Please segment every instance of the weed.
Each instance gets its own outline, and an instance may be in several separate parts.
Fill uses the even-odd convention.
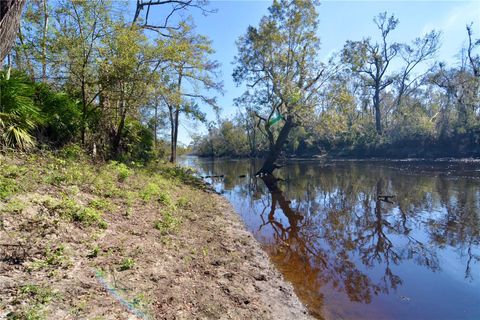
[[[100,249],[97,244],[97,246],[95,246],[92,250],[87,256],[89,258],[94,258],[98,256]]]
[[[49,247],[45,250],[45,258],[32,262],[29,269],[36,270],[53,267],[57,268],[61,268],[65,269],[71,266],[71,262],[68,256],[65,254],[65,246],[61,245],[53,249]]]
[[[167,192],[161,191],[160,191],[158,195],[158,202],[162,204],[175,210],[176,208],[171,197]]]
[[[68,194],[73,196],[77,195],[80,191],[79,187],[75,185],[71,186],[69,186],[66,190]]]
[[[62,183],[68,181],[67,176],[66,176],[60,172],[55,171],[46,177],[46,182],[49,184],[56,186],[60,186]]]
[[[1,212],[10,213],[16,213],[14,214],[22,213],[22,212],[27,206],[25,202],[18,199],[10,199],[12,200],[8,201],[6,205],[0,210]]]
[[[146,202],[150,201],[153,198],[151,197],[156,197],[161,193],[161,189],[160,188],[157,184],[150,182],[145,187],[140,193],[140,198]]]
[[[21,298],[24,299],[31,299],[39,303],[44,304],[48,303],[54,298],[55,294],[48,288],[32,284],[27,284],[29,285],[22,286],[20,290]]]
[[[37,304],[34,304],[29,306],[24,310],[16,312],[11,312],[6,315],[6,319],[9,320],[41,320],[45,319],[45,317],[43,309],[41,305]]]
[[[59,155],[64,158],[66,159],[73,160],[78,160],[85,157],[85,154],[81,146],[80,146],[76,144],[72,144],[64,147],[60,150]]]
[[[123,259],[120,265],[119,270],[119,271],[123,271],[131,269],[134,267],[135,263],[134,259],[130,258],[126,258],[124,259]]]
[[[131,174],[131,170],[124,164],[119,164],[117,168],[118,175],[118,179],[120,182],[124,182]]]
[[[163,235],[167,234],[173,231],[179,226],[180,222],[178,218],[174,217],[171,211],[166,211],[163,215],[162,220],[159,220],[155,222],[154,227],[161,232],[162,236]]]
[[[0,200],[4,200],[13,195],[19,191],[19,188],[15,180],[13,179],[2,176],[0,176]]]
[[[91,201],[90,200],[89,207],[90,207],[94,209],[105,211],[111,211],[112,209],[112,204],[109,200],[105,199],[98,198]]]
[[[94,190],[96,194],[101,196],[108,197],[113,197],[119,194],[120,192],[115,182],[111,180],[111,178],[103,174],[96,180],[96,181],[94,185]]]
[[[109,165],[109,168],[113,169],[117,174],[117,178],[119,182],[125,182],[127,178],[131,175],[132,171],[123,163],[119,163],[115,161],[111,161]]]
[[[57,213],[62,217],[71,221],[78,222],[88,226],[97,224],[96,225],[103,229],[107,228],[107,224],[102,218],[102,213],[94,208],[88,207],[84,208],[71,198],[65,197],[61,200],[49,197],[44,199],[42,203],[46,208],[55,213]]]
[[[65,248],[62,244],[56,248],[52,250],[51,248],[47,248],[45,260],[44,260],[47,266],[67,267],[71,264],[69,260],[65,253]]]
[[[148,305],[152,302],[142,293],[141,293],[137,295],[132,299],[131,303],[135,308],[140,309],[144,309],[148,307]]]
[[[177,204],[176,205],[180,208],[185,208],[189,206],[190,204],[190,200],[185,197],[181,197],[177,200]]]

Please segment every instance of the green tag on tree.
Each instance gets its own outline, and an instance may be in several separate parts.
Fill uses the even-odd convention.
[[[271,126],[275,124],[279,121],[283,119],[283,116],[278,112],[277,111],[275,117],[270,119],[268,124]]]

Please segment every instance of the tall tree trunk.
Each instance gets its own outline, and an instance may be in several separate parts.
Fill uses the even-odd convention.
[[[112,143],[112,155],[114,159],[118,159],[120,155],[120,145],[123,134],[124,126],[125,128],[126,112],[126,108],[125,99],[122,98],[121,104],[120,121],[117,127],[117,129],[114,137]]]
[[[171,153],[170,160],[171,164],[176,162],[177,141],[178,137],[179,115],[180,110],[180,106],[181,105],[177,104],[174,111],[170,109],[170,120],[172,128],[171,133]],[[181,89],[183,74],[183,66],[180,66],[179,73],[178,71],[179,75],[177,84],[177,88],[179,95],[180,98],[181,94]]]
[[[174,111],[174,107],[169,105],[168,107],[169,109],[170,130],[170,146],[171,150],[170,155],[170,159],[169,161],[173,163],[174,145],[175,130]]]
[[[179,114],[180,110],[178,105],[174,113],[174,130],[172,133],[171,145],[172,145],[170,161],[171,163],[175,163],[176,162],[177,154],[177,146],[178,136],[179,118]]]
[[[155,110],[154,127],[154,148],[156,151],[157,147],[157,139],[158,115],[158,106],[159,105],[155,104]]]
[[[376,130],[378,134],[382,134],[381,112],[380,109],[380,91],[379,86],[376,86],[375,88],[375,92],[373,100],[374,107],[375,113],[375,120]]]
[[[82,114],[81,133],[81,141],[84,146],[85,143],[86,129],[87,107],[86,88],[85,83],[82,79],[81,89],[82,99]]]
[[[46,67],[47,69],[47,37],[48,31],[49,15],[48,11],[47,0],[43,0],[43,4],[44,22],[43,29],[42,50],[42,81],[45,83],[47,79],[47,75],[46,77],[47,72]]]
[[[270,145],[270,149],[266,159],[262,167],[258,173],[269,174],[271,175],[278,166],[276,162],[281,152],[283,147],[287,140],[290,132],[293,127],[293,122],[288,118],[281,130],[277,139],[274,143]]]

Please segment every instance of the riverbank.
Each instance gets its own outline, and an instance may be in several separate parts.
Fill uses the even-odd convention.
[[[273,267],[265,253],[245,228],[239,217],[225,199],[214,193],[186,170],[164,165],[131,168],[119,163],[93,164],[74,152],[65,152],[59,156],[7,154],[0,157],[0,319],[130,319],[134,318],[157,319],[305,319],[309,317],[290,286]]]

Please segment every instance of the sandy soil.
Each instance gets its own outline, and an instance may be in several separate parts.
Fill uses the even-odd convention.
[[[225,199],[209,190],[202,190],[180,185],[180,192],[189,198],[189,204],[179,210],[182,221],[176,232],[165,235],[152,226],[158,218],[158,211],[146,205],[135,205],[130,216],[114,212],[104,215],[109,227],[105,231],[60,220],[43,208],[41,199],[49,190],[41,190],[25,199],[31,206],[17,214],[3,215],[0,233],[0,320],[16,314],[23,316],[30,314],[49,319],[295,319],[310,319],[309,315],[294,293],[292,288],[273,267],[265,253],[245,228],[240,218]],[[80,194],[87,201],[90,194]]]

